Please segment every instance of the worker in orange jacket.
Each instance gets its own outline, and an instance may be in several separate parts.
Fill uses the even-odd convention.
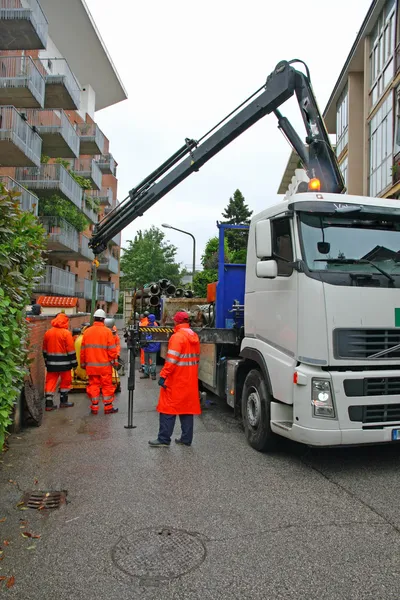
[[[69,318],[63,313],[59,313],[51,322],[52,327],[45,333],[42,347],[43,355],[47,371],[45,383],[45,411],[51,411],[57,409],[53,401],[59,378],[60,380],[60,408],[73,407],[74,403],[68,401],[68,393],[72,386],[71,369],[77,368],[76,354],[72,335],[68,328],[69,326]]]
[[[118,412],[118,408],[114,408],[113,404],[115,392],[115,387],[112,380],[112,371],[117,362],[117,349],[114,337],[110,329],[106,327],[104,323],[106,316],[104,310],[98,309],[94,314],[94,321],[93,325],[85,330],[82,340],[80,358],[80,366],[86,370],[89,381],[86,392],[91,401],[91,410],[92,414],[98,414],[99,408],[99,401],[103,396],[104,410],[104,414],[112,414]]]
[[[139,324],[140,327],[147,327],[149,323],[148,318],[149,313],[147,311],[142,315],[140,315],[140,319]],[[145,355],[144,350],[145,349],[141,348],[140,353],[140,367],[139,371],[144,373],[145,367]]]
[[[197,334],[190,329],[188,313],[181,311],[174,316],[175,330],[169,341],[165,364],[160,373],[159,384],[161,388],[157,410],[160,414],[160,421],[158,438],[148,443],[153,447],[162,447],[169,446],[176,420],[176,415],[179,415],[182,432],[180,437],[174,441],[178,444],[190,446],[193,438],[193,429],[194,415],[201,413],[198,385],[198,369],[200,354],[200,343]]]

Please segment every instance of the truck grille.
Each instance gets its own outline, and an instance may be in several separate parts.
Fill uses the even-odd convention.
[[[381,378],[373,377],[375,378],[351,379],[344,380],[344,389],[347,397],[376,396],[400,395],[400,377],[389,377]]]
[[[336,359],[367,359],[380,351],[387,350],[400,344],[400,331],[397,329],[336,329],[333,334],[333,338],[334,354]],[[396,358],[400,358],[400,347],[395,350],[389,352],[378,359],[384,360]]]
[[[400,422],[400,404],[382,404],[384,405],[358,406],[350,406],[348,410],[349,412],[349,417],[352,422],[361,422],[365,424],[372,423]]]

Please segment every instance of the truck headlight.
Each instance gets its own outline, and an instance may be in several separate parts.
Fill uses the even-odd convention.
[[[331,385],[330,381],[326,379],[312,379],[312,397],[313,415],[318,417],[331,418],[336,418],[335,409]]]

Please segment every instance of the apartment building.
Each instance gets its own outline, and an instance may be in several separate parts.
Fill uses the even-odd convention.
[[[329,134],[336,134],[336,152],[348,193],[397,199],[400,197],[400,61],[399,8],[395,0],[373,0],[331,94],[323,115]],[[279,187],[278,193],[285,193],[293,173],[293,165],[298,163],[293,152]]]
[[[89,247],[89,239],[95,223],[117,205],[117,163],[110,151],[110,142],[96,123],[96,112],[126,99],[126,92],[92,18],[83,0],[0,0],[0,178],[7,188],[19,190],[21,207],[38,215],[48,234],[45,274],[37,285],[34,296],[57,296],[78,298],[79,311],[90,311],[92,294],[91,273],[94,256]],[[96,305],[111,313],[117,312],[119,292],[119,263],[121,239],[119,234],[110,242],[106,251],[99,257],[98,280]]]

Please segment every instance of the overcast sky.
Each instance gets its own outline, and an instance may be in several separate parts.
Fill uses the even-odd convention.
[[[119,199],[180,147],[186,137],[197,139],[264,83],[266,78],[280,60],[303,59],[310,68],[313,86],[322,112],[325,106],[370,4],[370,0],[338,0],[331,2],[316,0],[274,2],[266,0],[205,0],[194,2],[180,0],[141,2],[134,0],[113,0],[112,9],[109,0],[86,0],[128,93],[128,100],[97,113],[97,121],[110,141],[110,150],[118,162]],[[234,190],[241,189],[251,209],[257,212],[278,201],[277,190],[291,150],[277,127],[275,116],[265,117],[167,195],[143,216],[126,228],[122,234],[123,244],[134,236],[136,231],[166,222],[194,233],[198,243],[197,264],[208,239],[216,234],[216,223]],[[185,264],[191,264],[192,249],[190,237],[166,229],[168,239],[178,247],[178,260]],[[290,100],[281,109],[304,136],[296,100]]]

